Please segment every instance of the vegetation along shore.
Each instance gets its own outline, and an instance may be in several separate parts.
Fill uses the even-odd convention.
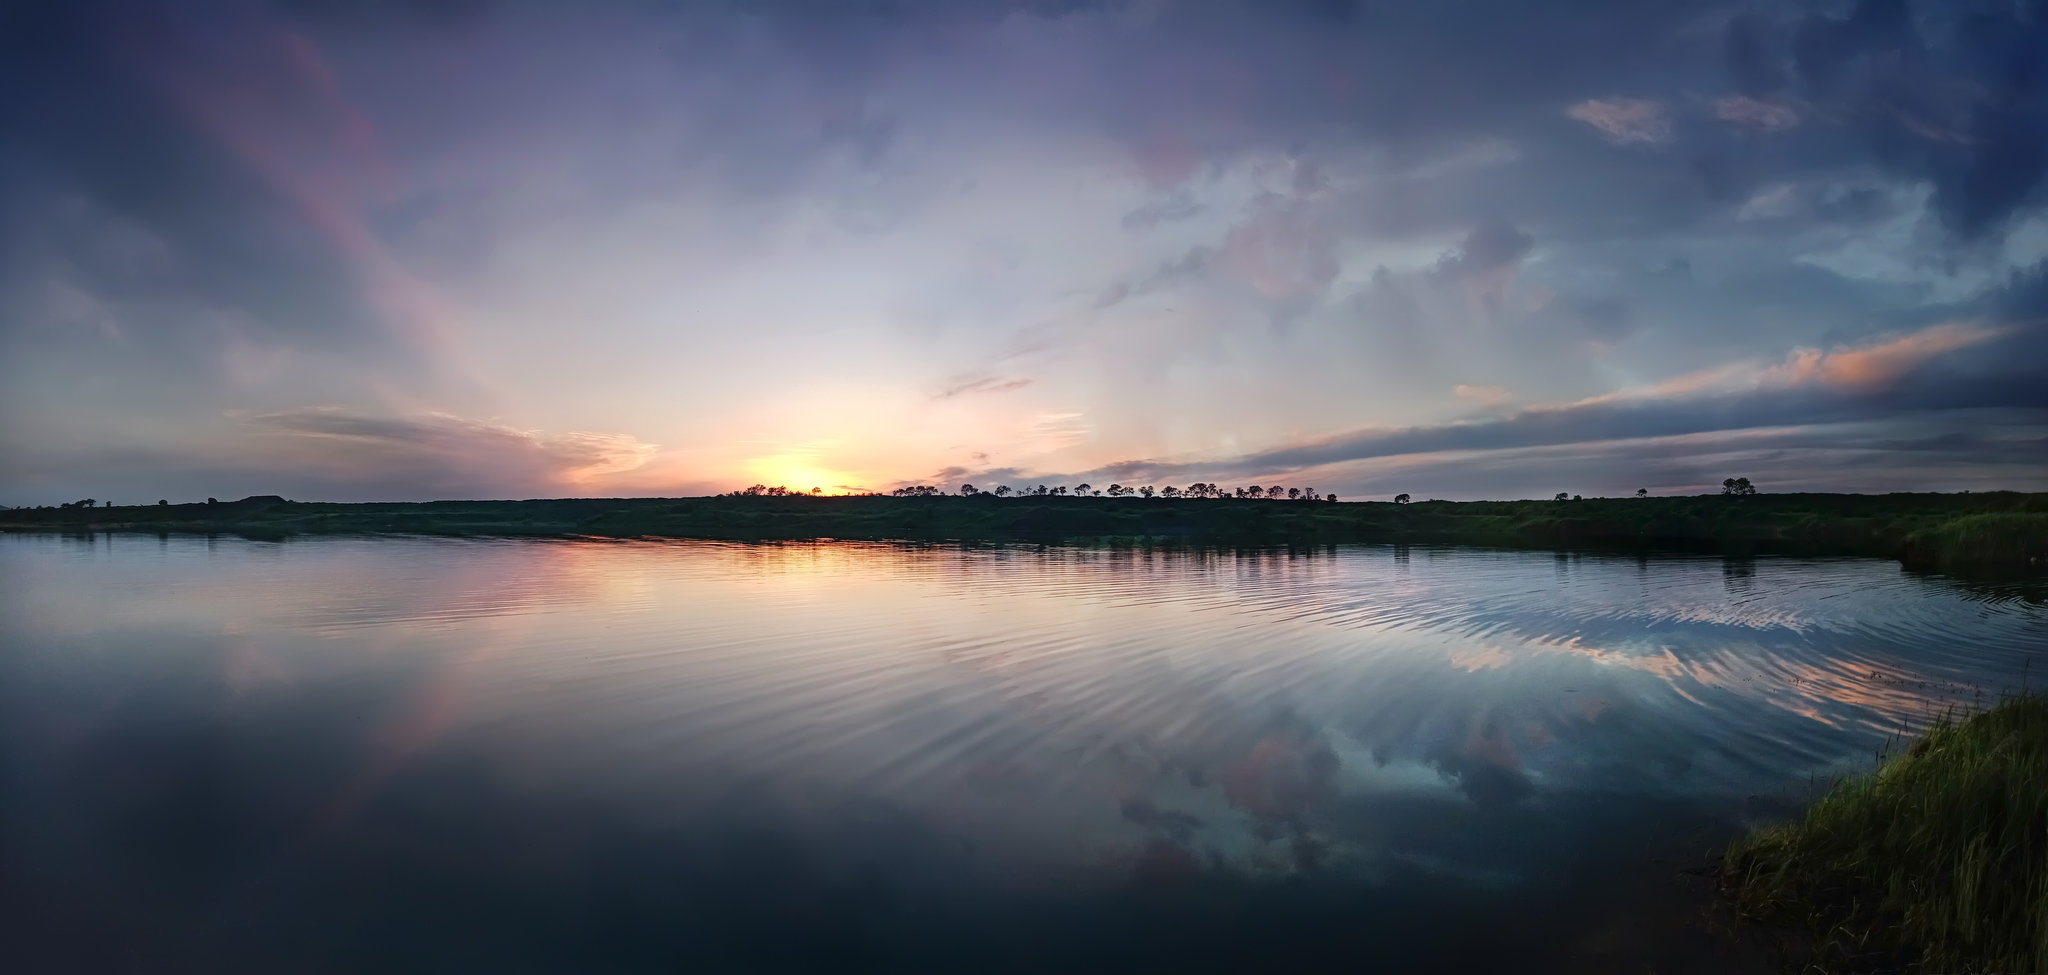
[[[1902,752],[1889,757],[1871,774],[1839,781],[1796,822],[1763,828],[1733,844],[1722,862],[1721,884],[1739,921],[1790,935],[1788,961],[1801,970],[1817,972],[2048,973],[2048,698],[2023,694],[1967,718],[1944,717]]]
[[[2048,565],[2048,494],[2007,492],[1940,494],[1751,494],[1512,501],[1336,502],[1321,496],[1248,498],[1200,484],[1199,496],[1068,494],[945,494],[915,488],[895,495],[825,496],[763,490],[697,498],[583,499],[350,504],[290,501],[271,495],[217,503],[0,509],[0,531],[220,532],[270,538],[296,534],[388,532],[496,536],[650,536],[719,539],[814,539],[1244,545],[1406,541],[1556,548],[1659,547],[1711,552],[1870,555],[1929,565]]]

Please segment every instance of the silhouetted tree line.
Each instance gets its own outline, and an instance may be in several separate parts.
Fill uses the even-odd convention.
[[[793,496],[820,496],[823,489],[815,487],[806,492],[781,486],[770,487],[762,484],[757,484],[744,489],[718,495],[716,497],[745,497],[768,496],[772,497]]]

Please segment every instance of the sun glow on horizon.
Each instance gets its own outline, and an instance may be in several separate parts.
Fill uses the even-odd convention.
[[[836,470],[820,465],[812,454],[804,452],[778,454],[751,460],[746,465],[747,473],[759,483],[772,487],[786,487],[793,491],[808,493],[815,488],[828,495],[854,493],[863,490],[857,486],[862,479],[855,474]]]

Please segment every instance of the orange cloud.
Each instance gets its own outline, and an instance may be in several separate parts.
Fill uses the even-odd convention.
[[[1794,350],[1778,363],[1739,362],[1688,373],[1648,386],[1632,388],[1551,407],[1559,409],[1631,401],[1678,398],[1699,394],[1737,392],[1741,390],[1813,386],[1842,391],[1869,391],[1885,387],[1930,358],[2011,334],[2012,328],[1955,321],[1862,346]]]
[[[1795,350],[1784,363],[1765,372],[1761,384],[1775,386],[1818,385],[1833,389],[1861,391],[1887,386],[1927,359],[2008,334],[2012,329],[1988,327],[1970,323],[1947,323],[1868,346],[1827,351],[1809,349]]]

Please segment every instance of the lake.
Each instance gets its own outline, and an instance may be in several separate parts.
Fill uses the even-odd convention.
[[[1643,971],[1730,971],[1756,959],[1707,930],[1709,856],[1734,830],[1787,815],[1830,776],[1857,769],[1941,708],[1989,701],[2026,681],[2048,631],[2039,583],[1965,583],[1874,560],[1652,556],[1382,546],[1230,551],[379,537],[242,538],[0,535],[0,966],[12,972]]]

